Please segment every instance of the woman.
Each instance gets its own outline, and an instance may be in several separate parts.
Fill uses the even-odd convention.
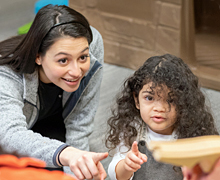
[[[18,155],[34,157],[45,161],[48,167],[57,167],[68,166],[78,179],[104,179],[106,174],[100,162],[109,155],[106,153],[97,153],[89,152],[88,136],[92,133],[93,119],[98,105],[99,91],[102,77],[103,49],[103,44],[101,36],[97,30],[91,27],[85,17],[76,11],[66,6],[57,6],[47,5],[38,12],[28,33],[25,35],[13,37],[0,43],[0,121],[0,132],[1,130],[0,144],[7,153],[16,152]],[[68,167],[64,167],[65,172],[69,172]]]

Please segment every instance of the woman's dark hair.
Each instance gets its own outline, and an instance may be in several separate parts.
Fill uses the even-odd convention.
[[[55,41],[59,38],[65,36],[70,36],[75,38],[79,37],[83,37],[87,38],[89,45],[92,40],[92,33],[89,24],[87,20],[83,15],[76,11],[64,5],[59,6],[57,5],[47,5],[39,10],[36,16],[30,29],[26,35],[22,35],[10,38],[4,41],[0,42],[0,65],[8,64],[16,71],[20,73],[33,73],[37,64],[34,62],[38,54],[44,56],[46,52]]]
[[[138,97],[139,93],[145,84],[152,82],[151,90],[154,92],[156,87],[160,87],[167,86],[169,90],[167,104],[173,103],[176,108],[177,120],[174,126],[178,138],[186,138],[207,135],[211,135],[218,134],[214,124],[214,120],[208,108],[205,103],[205,97],[201,91],[198,82],[198,78],[194,75],[186,64],[181,59],[169,54],[161,56],[155,56],[150,58],[130,77],[126,80],[122,91],[117,99],[117,103],[115,109],[112,110],[112,115],[108,121],[109,129],[106,141],[106,145],[110,150],[115,148],[122,140],[126,146],[131,147],[133,139],[137,137],[138,133],[138,127],[141,127],[144,123],[141,118],[139,109],[137,109],[135,105],[134,96]]]

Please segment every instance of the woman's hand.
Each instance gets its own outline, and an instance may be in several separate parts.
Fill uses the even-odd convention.
[[[59,157],[61,163],[65,166],[69,166],[71,170],[78,179],[81,180],[85,179],[104,180],[106,177],[107,176],[105,171],[100,161],[108,157],[108,153],[99,153],[83,151],[72,147],[66,147],[61,153]]]
[[[218,159],[218,160],[214,166],[211,172],[207,173],[204,173],[200,167],[201,166],[197,165],[192,169],[186,168],[188,167],[183,167],[182,169],[184,177],[184,179],[182,180],[219,180],[220,176],[220,159]]]
[[[118,180],[122,180],[126,179],[126,180],[130,178],[133,174],[135,172],[139,169],[140,169],[142,164],[145,162],[147,162],[147,157],[146,155],[139,152],[137,142],[135,142],[137,141],[133,142],[131,150],[128,152],[124,160],[119,161],[119,162],[116,167],[116,176]]]

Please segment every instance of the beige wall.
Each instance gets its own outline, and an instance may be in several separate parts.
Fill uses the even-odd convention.
[[[145,60],[151,56],[167,53],[171,53],[178,56],[181,56],[181,16],[182,0],[140,0],[136,1],[120,0],[113,0],[109,1],[103,0],[69,0],[69,6],[79,11],[86,16],[92,26],[98,29],[103,36],[105,49],[105,62],[111,63],[135,69],[141,65]]]
[[[136,70],[149,56],[160,55],[166,53],[170,53],[182,58],[191,68],[192,70],[200,79],[202,86],[214,89],[220,90],[220,79],[215,75],[220,73],[220,69],[217,69],[203,66],[196,61],[195,52],[195,36],[194,13],[194,0],[138,0],[134,1],[124,0],[69,0],[69,6],[80,12],[89,20],[90,24],[100,31],[104,39],[105,53],[105,62],[130,68]]]

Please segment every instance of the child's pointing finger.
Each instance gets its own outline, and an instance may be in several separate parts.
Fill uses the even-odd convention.
[[[132,145],[132,148],[131,149],[133,153],[137,156],[139,155],[138,144],[137,146],[137,141],[134,141]]]
[[[146,155],[139,152],[138,148],[137,141],[134,141],[132,145],[132,149],[131,149],[134,154],[142,160],[140,161],[144,161],[141,163],[146,162],[147,162],[147,156]]]

